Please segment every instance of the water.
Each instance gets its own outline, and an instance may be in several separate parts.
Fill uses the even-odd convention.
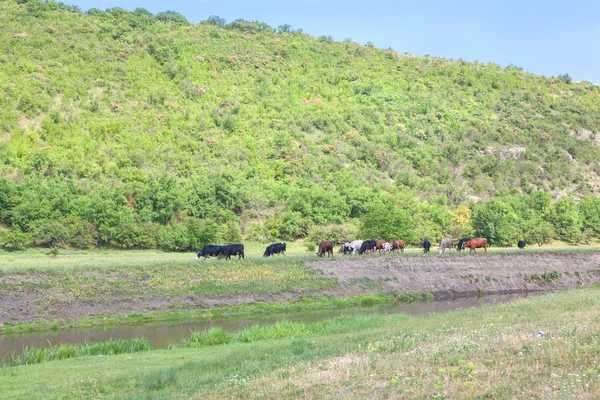
[[[85,342],[99,342],[114,339],[126,339],[145,336],[149,341],[152,349],[161,349],[166,348],[171,344],[176,344],[189,337],[192,330],[207,329],[215,327],[221,327],[227,330],[239,330],[259,323],[264,325],[273,324],[283,320],[302,322],[308,323],[344,315],[395,314],[423,315],[429,313],[445,312],[491,304],[505,303],[530,296],[527,292],[517,294],[490,295],[479,297],[462,297],[415,304],[380,307],[369,307],[305,312],[289,314],[277,314],[273,316],[260,316],[251,318],[208,321],[196,321],[165,323],[146,325],[117,326],[90,330],[77,330],[53,332],[30,333],[0,337],[0,361],[12,353],[20,354],[25,346],[43,348],[58,344],[79,344]]]

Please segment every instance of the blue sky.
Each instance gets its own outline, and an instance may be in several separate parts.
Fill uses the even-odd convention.
[[[287,1],[273,0],[173,0],[166,2],[151,0],[72,0],[65,3],[78,5],[83,11],[93,7],[102,9],[120,7],[129,10],[142,7],[154,13],[167,10],[178,11],[195,24],[212,15],[220,16],[229,22],[239,19],[265,22],[273,27],[286,24],[314,36],[329,35],[338,41],[348,38],[363,45],[370,41],[380,48],[392,48],[398,52],[483,62],[492,62],[504,66],[513,64],[535,74],[551,76],[567,73],[576,81],[587,80],[600,84],[600,0],[547,1],[533,0],[457,0],[453,1],[433,0],[401,1],[381,0],[361,1],[321,0]]]

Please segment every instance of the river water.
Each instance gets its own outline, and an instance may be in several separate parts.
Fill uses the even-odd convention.
[[[420,303],[381,307],[367,307],[305,312],[289,314],[278,314],[270,316],[259,316],[250,318],[228,319],[209,321],[191,321],[141,325],[117,326],[84,330],[78,330],[32,333],[13,335],[0,336],[0,361],[12,353],[21,354],[24,347],[31,346],[40,348],[60,344],[79,344],[85,342],[99,342],[114,339],[126,339],[140,337],[147,337],[153,349],[167,348],[171,344],[178,344],[181,340],[190,336],[191,331],[219,327],[229,330],[239,330],[259,323],[263,325],[273,324],[283,320],[309,323],[343,315],[395,314],[424,315],[422,314],[445,312],[491,304],[505,303],[533,295],[526,293],[513,294],[489,295],[478,297],[461,297]]]

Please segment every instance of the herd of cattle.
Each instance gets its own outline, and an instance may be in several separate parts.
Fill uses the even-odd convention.
[[[395,240],[390,243],[384,240],[355,240],[355,241],[343,243],[338,252],[345,255],[352,254],[357,254],[361,255],[370,253],[399,251],[404,254],[405,245],[405,241],[401,240]],[[214,257],[229,259],[233,256],[238,256],[238,259],[244,259],[244,244],[231,244],[223,246],[212,245],[206,246],[196,253],[196,260],[203,256],[205,258]],[[475,252],[482,247],[486,253],[488,245],[486,238],[463,238],[458,241],[456,248],[459,251],[468,249]],[[270,244],[266,249],[263,255],[265,257],[271,257],[277,254],[285,255],[286,249],[286,242]],[[324,256],[333,258],[333,249],[334,245],[332,241],[328,240],[320,242],[317,254],[320,258]],[[446,249],[454,249],[453,238],[445,238],[441,240],[438,250],[440,254],[444,253]],[[430,240],[425,240],[422,244],[423,252],[429,253],[431,246]],[[525,241],[519,239],[518,246],[521,249],[525,247]]]

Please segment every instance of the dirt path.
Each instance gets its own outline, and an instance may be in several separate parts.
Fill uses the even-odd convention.
[[[389,291],[431,293],[440,298],[454,296],[563,289],[600,282],[600,252],[575,252],[571,253],[548,253],[449,255],[374,257],[338,257],[334,260],[321,260],[307,263],[322,278],[337,278],[339,283],[336,288],[327,292],[335,297],[362,294],[384,293]],[[0,285],[0,324],[41,320],[59,320],[105,314],[113,315],[210,308],[221,305],[250,303],[255,301],[272,302],[293,301],[301,296],[325,294],[322,292],[283,292],[268,294],[205,295],[139,298],[132,296],[123,297],[116,294],[110,296],[110,301],[82,302],[71,299],[49,303],[42,301],[47,293],[23,290],[17,281],[9,287]],[[9,277],[14,280],[41,279],[33,274],[21,274]]]

